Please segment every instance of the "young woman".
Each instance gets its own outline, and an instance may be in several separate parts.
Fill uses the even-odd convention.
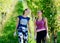
[[[33,33],[35,33],[36,43],[42,43],[40,42],[45,43],[46,37],[48,31],[47,18],[43,18],[42,16],[43,12],[42,10],[40,11],[38,11],[37,14],[38,18],[36,19],[34,25],[35,23],[35,30],[34,28],[35,32]]]
[[[16,29],[17,27],[18,33],[19,43],[27,43],[28,37],[28,29],[30,32],[31,33],[29,25],[29,22],[30,18],[26,16],[30,13],[30,10],[29,9],[25,9],[22,16],[18,16],[17,20],[17,24]]]

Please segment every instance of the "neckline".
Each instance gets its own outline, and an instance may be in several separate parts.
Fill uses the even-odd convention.
[[[27,18],[27,16],[25,17],[22,15],[23,18]]]
[[[44,19],[43,18],[40,20],[36,20],[39,22],[40,22]]]

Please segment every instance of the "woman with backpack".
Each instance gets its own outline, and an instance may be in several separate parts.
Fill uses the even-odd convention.
[[[34,23],[35,27],[34,32],[36,40],[36,43],[42,43],[40,42],[45,43],[46,41],[46,36],[48,32],[48,29],[47,18],[43,18],[42,13],[43,15],[43,11],[41,10],[37,12],[37,14],[38,18],[36,19]]]

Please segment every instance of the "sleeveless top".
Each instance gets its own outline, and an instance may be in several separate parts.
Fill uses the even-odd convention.
[[[27,29],[27,25],[30,19],[29,17],[18,16],[19,20],[17,28],[22,27],[26,27]]]
[[[37,19],[36,22],[36,26],[37,26],[36,30],[38,30],[45,29],[46,31],[45,26],[45,22],[43,18],[41,19],[43,20],[38,21]]]

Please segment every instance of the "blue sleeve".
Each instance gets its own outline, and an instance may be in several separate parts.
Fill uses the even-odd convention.
[[[23,17],[19,16],[17,17],[20,19]]]
[[[29,16],[28,18],[28,22],[30,20]]]

